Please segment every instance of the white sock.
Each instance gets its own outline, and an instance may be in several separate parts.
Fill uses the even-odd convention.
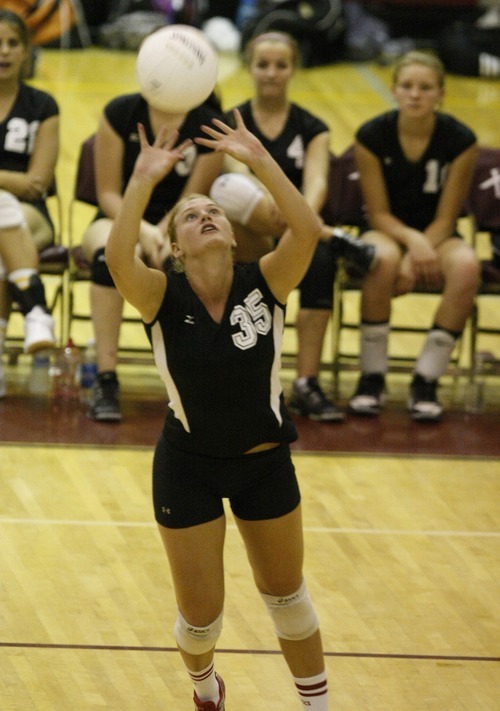
[[[302,376],[297,378],[296,377],[295,383],[294,383],[298,390],[302,392],[307,391],[308,389],[308,377]]]
[[[440,329],[433,329],[429,333],[421,353],[416,363],[415,372],[427,380],[430,381],[438,380],[444,373],[448,366],[451,355],[456,343],[456,339],[447,331]]]
[[[24,268],[12,271],[8,276],[8,281],[15,284],[20,290],[24,290],[28,288],[30,283],[30,279],[32,275],[37,274],[37,270],[32,268]]]
[[[299,678],[293,677],[294,682],[300,699],[304,707],[309,711],[328,711],[328,690],[326,672],[319,673],[321,674],[306,678]]]
[[[385,374],[387,370],[387,361],[388,345],[390,326],[389,322],[377,324],[370,324],[362,323],[360,328],[361,340],[360,347],[361,351],[360,366],[362,373],[380,373]]]
[[[35,305],[30,311],[29,314],[33,314],[35,316],[41,315],[41,314],[45,315],[47,313],[46,311],[43,307],[39,305]]]
[[[215,673],[214,666],[214,662],[213,662],[203,670],[194,672],[188,669],[188,673],[193,683],[196,694],[199,700],[204,701],[212,700],[217,703],[219,699],[219,685]]]

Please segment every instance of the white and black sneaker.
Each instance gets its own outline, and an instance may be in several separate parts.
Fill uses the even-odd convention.
[[[296,381],[293,386],[293,391],[288,405],[291,412],[307,417],[312,420],[316,421],[331,422],[338,422],[343,421],[345,416],[343,412],[336,407],[326,396],[315,377],[309,377],[304,385]]]
[[[30,354],[45,349],[52,348],[56,345],[56,341],[54,333],[54,320],[51,315],[45,312],[41,306],[36,306],[25,316],[24,325],[25,332],[24,347],[24,352]]]
[[[385,376],[381,373],[363,373],[360,377],[357,388],[353,396],[349,402],[349,409],[353,414],[360,415],[375,416],[379,414],[384,402]]]
[[[439,381],[435,380],[428,381],[419,374],[415,374],[411,386],[408,407],[411,418],[415,420],[433,422],[438,421],[442,418],[443,408],[439,402],[436,393]]]
[[[340,228],[335,228],[332,232],[332,238],[331,245],[333,253],[335,259],[343,259],[348,266],[353,269],[358,276],[363,276],[373,269],[377,259],[376,249],[374,245],[364,242],[362,239],[354,237],[344,230]]]

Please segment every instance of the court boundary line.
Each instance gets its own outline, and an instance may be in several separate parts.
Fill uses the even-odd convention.
[[[0,642],[0,648],[44,649],[86,651],[128,651],[163,653],[178,653],[177,647],[148,646],[132,645],[100,645],[57,643],[15,642]],[[468,655],[444,655],[397,653],[351,652],[331,652],[325,651],[323,656],[328,657],[355,658],[415,660],[432,661],[450,661],[459,662],[463,661],[500,663],[500,657]],[[219,648],[216,653],[221,654],[270,655],[282,655],[281,650],[234,649],[226,648]]]
[[[465,538],[500,538],[500,531],[477,531],[410,529],[382,529],[343,527],[306,526],[302,529],[307,533],[321,533],[339,535],[352,535],[407,536],[442,537]],[[145,522],[119,521],[98,521],[71,519],[45,519],[0,517],[0,524],[12,525],[59,526],[82,526],[111,528],[116,527],[157,529],[156,521]],[[235,524],[227,523],[227,530],[238,530]]]

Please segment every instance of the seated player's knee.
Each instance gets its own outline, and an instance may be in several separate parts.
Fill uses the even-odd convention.
[[[178,647],[189,654],[196,655],[205,654],[214,648],[221,633],[223,616],[222,612],[212,623],[204,627],[197,627],[188,623],[179,611],[174,627],[174,634]]]
[[[115,287],[115,285],[105,259],[105,249],[104,247],[97,250],[94,254],[91,267],[91,281],[95,284],[106,287]]]
[[[269,612],[274,623],[276,635],[280,638],[295,641],[307,639],[313,635],[319,628],[319,622],[308,593],[304,579],[299,589],[293,594],[281,596],[274,596],[261,593],[262,598]]]
[[[262,190],[258,187],[252,179],[244,175],[236,173],[228,173],[220,176],[213,182],[210,192],[210,197],[219,205],[223,208],[229,220],[245,225],[248,223],[253,211],[258,203],[262,198],[264,194]]]
[[[0,190],[0,229],[10,229],[18,227],[25,227],[26,223],[23,211],[20,202],[13,195],[6,191]]]

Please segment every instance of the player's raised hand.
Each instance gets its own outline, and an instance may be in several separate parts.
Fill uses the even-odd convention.
[[[247,129],[245,125],[238,109],[234,109],[233,113],[235,121],[235,129],[218,119],[213,119],[213,126],[208,126],[204,125],[200,128],[211,138],[200,137],[194,138],[195,142],[210,148],[216,151],[221,151],[239,161],[244,163],[250,167],[268,154],[266,150],[258,138]]]
[[[168,135],[166,126],[162,126],[151,146],[148,142],[143,124],[138,124],[138,132],[141,150],[135,164],[134,171],[134,176],[139,179],[148,182],[158,183],[170,172],[177,162],[184,159],[184,152],[192,143],[191,139],[187,139],[180,144],[176,145],[179,136],[178,131],[173,131]]]

